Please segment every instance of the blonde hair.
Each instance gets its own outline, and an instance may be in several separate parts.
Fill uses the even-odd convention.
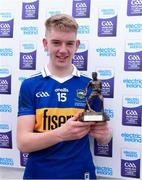
[[[75,32],[77,34],[78,25],[76,21],[73,17],[66,14],[56,14],[58,15],[54,15],[47,19],[45,23],[46,32],[51,30],[53,28],[60,31],[67,32]]]

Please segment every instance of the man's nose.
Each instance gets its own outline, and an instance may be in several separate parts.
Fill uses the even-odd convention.
[[[60,47],[60,50],[58,50],[62,53],[67,52],[67,49],[66,44],[63,43]]]

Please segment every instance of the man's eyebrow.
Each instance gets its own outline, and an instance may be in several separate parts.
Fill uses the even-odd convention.
[[[53,42],[60,42],[62,40],[55,39],[50,40]],[[69,43],[74,43],[76,41],[74,40],[69,40],[65,42]]]
[[[68,40],[70,41],[66,41],[69,42],[76,42],[73,40]]]
[[[61,41],[56,39],[55,39],[51,39],[51,41]]]

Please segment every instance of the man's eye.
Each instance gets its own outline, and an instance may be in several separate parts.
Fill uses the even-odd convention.
[[[58,45],[60,43],[58,42],[54,41],[56,42],[51,42],[55,45]]]
[[[67,43],[67,45],[72,46],[75,44],[71,42],[72,43]]]

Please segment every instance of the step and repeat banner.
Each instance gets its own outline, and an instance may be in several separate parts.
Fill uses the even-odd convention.
[[[39,71],[48,61],[49,57],[42,46],[42,42],[45,32],[44,23],[46,19],[52,15],[60,13],[66,13],[72,15],[77,21],[79,25],[78,33],[78,37],[81,41],[80,47],[73,58],[72,62],[76,65],[78,69],[89,76],[94,71],[98,72],[98,77],[103,83],[103,91],[105,110],[108,114],[110,118],[110,125],[113,132],[113,136],[109,144],[105,145],[98,144],[95,140],[91,139],[91,147],[97,175],[110,178],[137,179],[142,179],[142,88],[142,0],[60,0],[7,0],[1,0],[0,3],[0,166],[24,168],[29,154],[19,152],[16,146],[16,131],[17,117],[18,95],[21,82],[26,78]]]

